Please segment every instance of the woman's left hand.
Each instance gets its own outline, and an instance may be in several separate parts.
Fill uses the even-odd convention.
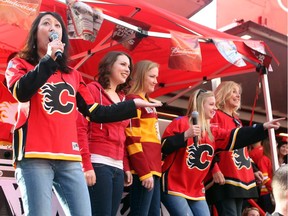
[[[139,98],[134,98],[136,99],[133,99],[135,104],[137,108],[146,107],[157,107],[162,106],[162,103],[160,102],[156,102],[152,103]]]
[[[125,171],[124,185],[125,187],[129,186],[133,183],[133,179],[132,175],[130,171]]]
[[[84,177],[85,175],[86,182],[88,186],[93,186],[96,182],[96,174],[94,170],[89,170],[85,172],[84,173]]]
[[[57,56],[56,57],[56,52],[57,52],[61,51],[59,52],[63,53],[65,44],[60,41],[61,40],[57,39],[54,40],[49,43],[48,42],[47,53],[48,55],[55,60],[56,60]]]
[[[278,119],[274,119],[268,122],[265,122],[263,125],[264,129],[277,129],[275,130],[279,129],[280,125],[280,121],[287,119],[285,118],[276,118]]]

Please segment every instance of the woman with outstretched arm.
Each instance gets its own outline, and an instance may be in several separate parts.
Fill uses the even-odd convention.
[[[220,128],[215,125],[210,125],[210,119],[212,119],[216,110],[214,92],[198,89],[192,93],[190,97],[186,116],[174,119],[167,127],[162,136],[162,151],[164,159],[164,163],[162,167],[162,194],[161,198],[163,203],[171,215],[176,216],[210,216],[209,209],[205,199],[205,189],[203,183],[205,177],[209,170],[214,154],[219,151],[226,151],[241,148],[247,145],[252,144],[267,137],[267,129],[273,128],[278,129],[280,125],[278,121],[283,120],[283,118],[270,121],[263,124],[259,124],[249,127],[236,128],[231,130],[225,130]],[[191,122],[191,113],[195,111],[199,112],[198,124],[193,125]]]

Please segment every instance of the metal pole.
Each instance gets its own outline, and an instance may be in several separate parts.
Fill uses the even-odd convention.
[[[261,76],[262,85],[263,89],[264,97],[265,104],[266,116],[267,121],[271,121],[273,118],[272,114],[271,101],[269,87],[268,81],[267,68],[263,66],[261,66],[260,73],[262,73]],[[269,129],[268,132],[269,133],[271,157],[273,170],[275,172],[279,167],[278,157],[277,152],[276,144],[275,131],[274,129]]]
[[[218,86],[218,84],[219,86],[221,82],[221,78],[215,78],[211,80],[212,88],[213,91],[215,91],[215,90]]]

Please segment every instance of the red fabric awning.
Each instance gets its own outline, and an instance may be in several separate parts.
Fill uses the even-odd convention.
[[[202,59],[201,72],[191,71],[185,71],[178,69],[170,69],[168,66],[171,42],[171,38],[167,38],[151,36],[144,37],[134,50],[130,51],[120,44],[111,39],[115,24],[105,19],[104,20],[94,43],[78,39],[71,40],[71,64],[77,67],[81,71],[88,82],[97,74],[97,67],[100,59],[110,50],[121,50],[130,54],[134,62],[145,59],[151,60],[160,64],[160,71],[158,80],[159,86],[155,92],[150,96],[155,97],[190,86],[194,86],[202,82],[204,77],[208,79],[246,73],[255,71],[255,66],[260,62],[247,48],[243,43],[244,39],[214,30],[191,21],[186,18],[149,4],[138,0],[107,0],[103,1],[91,1],[85,3],[92,7],[102,10],[103,14],[118,19],[123,16],[131,18],[147,24],[151,26],[148,32],[156,32],[169,34],[173,31],[200,36],[200,47]],[[28,33],[24,30],[3,25],[0,23],[0,50],[1,54],[0,61],[0,67],[2,71],[5,67],[6,63],[7,53],[20,49]],[[244,58],[246,66],[238,67],[226,60],[217,49],[212,40],[217,39],[231,41],[235,44],[237,50]],[[67,5],[63,3],[53,0],[42,0],[40,11],[54,11],[60,13],[67,22],[66,13]],[[5,39],[5,43],[1,42]]]

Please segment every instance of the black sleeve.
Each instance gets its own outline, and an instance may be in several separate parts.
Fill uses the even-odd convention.
[[[49,55],[45,55],[39,62],[39,64],[32,70],[20,78],[18,82],[16,82],[17,86],[12,85],[10,89],[11,93],[15,87],[16,95],[17,99],[21,102],[26,102],[30,100],[31,98],[38,90],[48,79],[57,69],[57,64]]]
[[[254,173],[259,171],[259,169],[256,164],[252,161],[251,162],[253,170]]]
[[[103,106],[98,104],[96,108],[92,111],[90,115],[90,119],[92,122],[103,123],[119,121],[129,119],[137,116],[137,109],[135,104],[133,100],[129,100],[127,101],[122,102],[115,104],[113,104],[109,106]]]
[[[211,165],[209,169],[210,171],[214,168],[215,164],[220,162],[220,159],[219,154],[215,154],[212,160]]]
[[[170,154],[175,151],[179,149],[179,148],[186,147],[187,143],[184,138],[184,131],[183,133],[175,134],[174,136],[170,136],[162,139],[162,153],[166,155]]]
[[[228,146],[232,145],[232,149],[239,149],[257,142],[262,140],[268,137],[268,130],[264,130],[263,124],[254,124],[256,125],[239,128],[236,128],[231,131],[229,141],[230,145],[228,145]]]
[[[77,105],[78,109],[84,116],[89,118],[90,121],[98,123],[106,123],[120,121],[132,118],[137,116],[137,109],[135,104],[133,100],[129,100],[115,104],[110,105],[108,106],[104,106],[99,104],[95,104],[91,106],[87,105],[85,101],[78,92],[76,96],[77,100]]]

